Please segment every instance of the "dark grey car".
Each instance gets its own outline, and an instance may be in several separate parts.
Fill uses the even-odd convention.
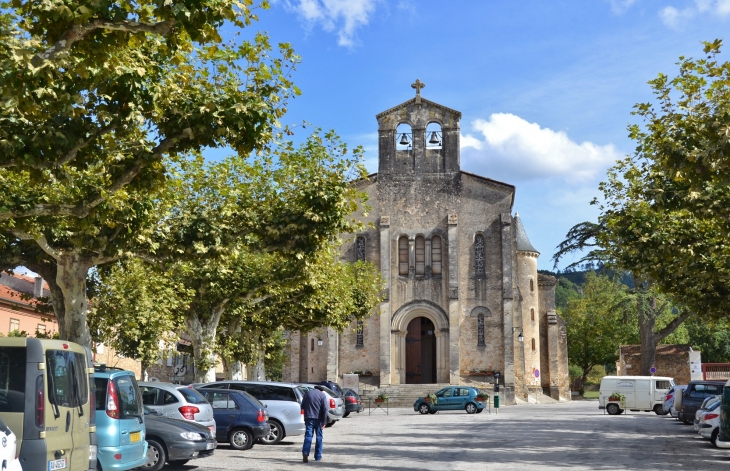
[[[148,444],[147,461],[141,469],[148,471],[158,471],[167,463],[178,465],[186,464],[190,459],[204,458],[213,454],[217,444],[214,434],[206,427],[197,423],[180,419],[165,417],[145,406],[144,419],[146,431],[146,440]]]

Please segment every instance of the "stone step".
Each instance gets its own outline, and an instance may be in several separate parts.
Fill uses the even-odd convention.
[[[365,403],[370,399],[374,399],[383,392],[389,397],[389,407],[412,407],[418,397],[423,397],[430,393],[434,393],[440,389],[450,385],[446,383],[444,384],[404,384],[385,386],[381,388],[377,388],[372,386],[361,385],[360,390],[360,395]]]

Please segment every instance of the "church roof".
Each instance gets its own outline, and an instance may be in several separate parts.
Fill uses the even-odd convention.
[[[532,245],[529,239],[519,216],[517,213],[515,213],[514,220],[516,228],[516,247],[517,251],[534,252],[539,253]]]
[[[447,112],[455,115],[459,121],[462,115],[461,112],[452,109],[421,97],[421,103],[426,104],[433,107],[439,108]],[[416,99],[415,97],[398,105],[380,113],[376,115],[376,119],[378,119],[400,109],[404,108],[412,104],[416,104]]]

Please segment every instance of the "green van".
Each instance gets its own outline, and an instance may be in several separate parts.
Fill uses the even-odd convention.
[[[96,470],[97,439],[95,421],[93,365],[90,350],[74,343],[62,340],[27,338],[0,338],[0,416],[17,437],[20,461],[24,470],[43,471],[68,470],[79,471]]]

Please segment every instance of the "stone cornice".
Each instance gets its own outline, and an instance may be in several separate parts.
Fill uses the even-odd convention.
[[[398,110],[405,108],[410,105],[416,105],[416,99],[415,97],[394,107],[380,113],[376,115],[376,119],[380,120],[379,119],[393,113]],[[421,104],[425,104],[434,107],[442,109],[442,110],[452,114],[460,121],[462,115],[461,112],[452,109],[421,97]]]

